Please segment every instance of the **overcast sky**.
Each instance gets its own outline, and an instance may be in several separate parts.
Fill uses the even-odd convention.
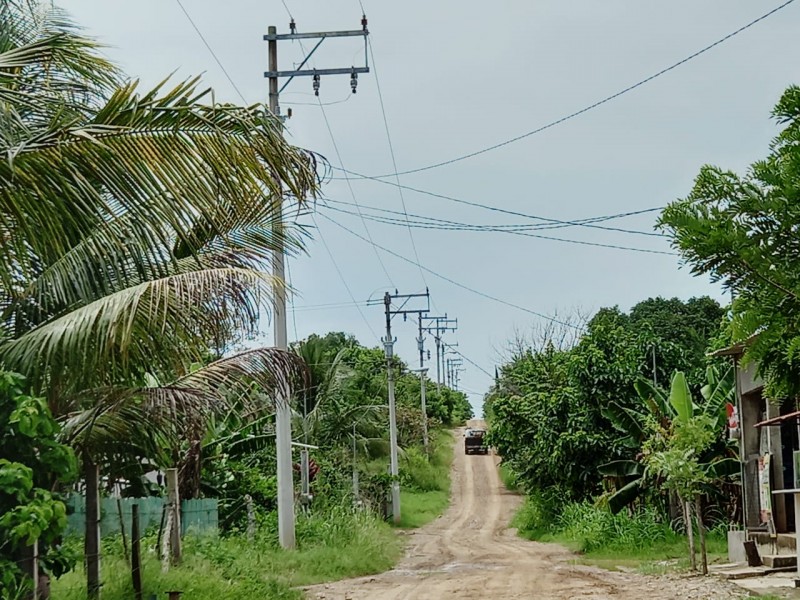
[[[349,94],[349,76],[323,77],[320,96],[333,135],[332,139],[307,77],[294,79],[281,97],[282,110],[294,109],[287,131],[293,143],[320,153],[333,165],[372,176],[394,172],[376,85],[380,85],[398,169],[404,171],[458,157],[535,129],[634,84],[719,39],[781,4],[783,0],[673,0],[669,2],[574,0],[458,0],[383,2],[364,0],[374,54],[373,73],[360,75],[357,95]],[[800,1],[688,63],[607,104],[536,135],[470,159],[399,178],[403,185],[509,210],[556,219],[570,220],[658,207],[687,194],[701,165],[709,163],[740,171],[764,154],[777,129],[768,114],[786,86],[800,81]],[[467,291],[379,250],[388,277],[370,245],[322,218],[323,214],[396,253],[415,260],[408,229],[366,221],[321,206],[307,255],[291,262],[292,284],[297,288],[295,323],[289,323],[290,339],[339,330],[355,334],[364,344],[377,345],[383,322],[381,306],[344,306],[353,301],[323,244],[324,239],[357,302],[379,297],[389,289],[411,294],[430,288],[435,312],[458,318],[459,330],[448,337],[466,357],[491,374],[507,341],[515,332],[534,328],[540,318]],[[413,229],[413,237],[421,264],[438,274],[505,301],[548,316],[618,304],[623,310],[651,296],[688,297],[706,294],[724,301],[721,289],[681,268],[676,257],[497,233]],[[241,99],[175,0],[60,0],[87,32],[109,46],[106,54],[147,88],[173,72],[180,78],[201,74],[220,100],[241,103]],[[266,43],[261,38],[270,24],[287,33],[289,17],[281,0],[183,0],[184,6],[248,103],[266,101]],[[361,10],[358,0],[285,0],[301,32],[360,28]],[[405,190],[407,212],[467,223],[528,225],[534,222]],[[352,180],[353,196],[344,181],[332,180],[323,187],[325,198],[402,212],[398,188],[366,180]],[[539,233],[562,238],[669,252],[665,239],[572,226]],[[319,68],[363,65],[363,43],[355,39],[326,40],[309,64]],[[492,379],[468,363],[461,382],[477,410]],[[415,366],[415,325],[395,319],[399,354]],[[604,225],[651,232],[657,212],[606,222]],[[303,50],[297,42],[279,42],[280,69],[290,69],[302,60]],[[302,309],[335,302],[336,307]]]

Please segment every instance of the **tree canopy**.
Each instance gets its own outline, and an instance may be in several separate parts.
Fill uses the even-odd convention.
[[[704,166],[695,180],[694,188],[686,198],[670,204],[661,215],[660,226],[672,236],[674,244],[693,273],[710,275],[712,280],[720,282],[735,294],[727,342],[748,342],[747,357],[758,362],[773,395],[788,396],[800,391],[800,269],[796,259],[800,246],[800,88],[792,86],[786,90],[773,111],[773,117],[783,128],[773,141],[765,158],[752,164],[747,173],[741,175],[715,166]]]
[[[666,386],[675,370],[686,370],[691,385],[698,390],[705,381],[706,349],[709,338],[718,331],[723,315],[722,307],[709,298],[694,298],[685,302],[678,299],[652,298],[636,304],[627,314],[616,307],[601,309],[591,318],[573,346],[559,347],[550,339],[540,340],[539,345],[519,352],[502,368],[495,386],[486,399],[485,412],[489,417],[491,442],[527,488],[541,490],[551,489],[567,498],[584,499],[599,491],[602,478],[599,474],[600,465],[628,456],[630,450],[624,436],[605,413],[612,404],[628,410],[640,410],[641,403],[634,385],[643,378]],[[554,339],[562,339],[558,332],[551,332]]]

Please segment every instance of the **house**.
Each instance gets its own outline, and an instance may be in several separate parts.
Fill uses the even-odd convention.
[[[793,490],[800,488],[796,483],[798,459],[800,415],[794,400],[775,400],[767,398],[764,393],[764,383],[757,374],[758,365],[753,363],[743,364],[742,358],[748,345],[744,342],[716,352],[712,356],[732,358],[735,371],[736,405],[729,421],[730,435],[738,440],[741,467],[742,519],[743,530],[739,541],[755,540],[762,554],[795,554],[797,517]],[[741,554],[732,548],[731,559]]]

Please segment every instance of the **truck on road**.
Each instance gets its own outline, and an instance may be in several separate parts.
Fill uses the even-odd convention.
[[[465,454],[488,454],[489,449],[485,442],[486,430],[482,429],[469,428],[465,432]]]

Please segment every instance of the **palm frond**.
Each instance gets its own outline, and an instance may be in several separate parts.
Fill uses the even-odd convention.
[[[213,362],[176,380],[173,385],[202,391],[207,394],[225,398],[245,413],[260,414],[267,408],[273,408],[283,402],[288,402],[294,393],[303,391],[308,383],[308,371],[304,363],[293,353],[275,348],[259,348],[242,352]]]
[[[199,103],[208,92],[197,92],[195,81],[188,81],[161,96],[159,88],[139,97],[134,83],[117,91],[90,122],[44,131],[18,139],[0,139],[0,149],[9,159],[0,163],[0,178],[8,184],[0,187],[0,230],[15,231],[14,237],[0,251],[0,280],[8,285],[18,272],[30,273],[38,263],[52,264],[92,231],[99,242],[110,245],[119,242],[119,231],[101,226],[124,214],[130,214],[131,236],[138,236],[137,223],[161,225],[149,230],[160,235],[160,244],[177,242],[186,254],[197,249],[209,236],[223,234],[231,220],[252,212],[254,207],[272,203],[286,191],[301,200],[314,193],[317,185],[313,156],[289,146],[280,134],[279,126],[261,107],[205,106]],[[198,227],[210,232],[198,240]]]
[[[67,366],[85,375],[80,384],[88,388],[114,381],[117,372],[129,370],[132,364],[157,366],[168,372],[181,371],[181,365],[200,358],[198,351],[216,335],[229,335],[231,331],[249,332],[256,324],[274,283],[271,275],[247,269],[220,268],[194,271],[143,283],[106,296],[55,318],[0,346],[0,358],[8,367],[25,374],[34,381],[40,381],[50,371],[60,366]]]

